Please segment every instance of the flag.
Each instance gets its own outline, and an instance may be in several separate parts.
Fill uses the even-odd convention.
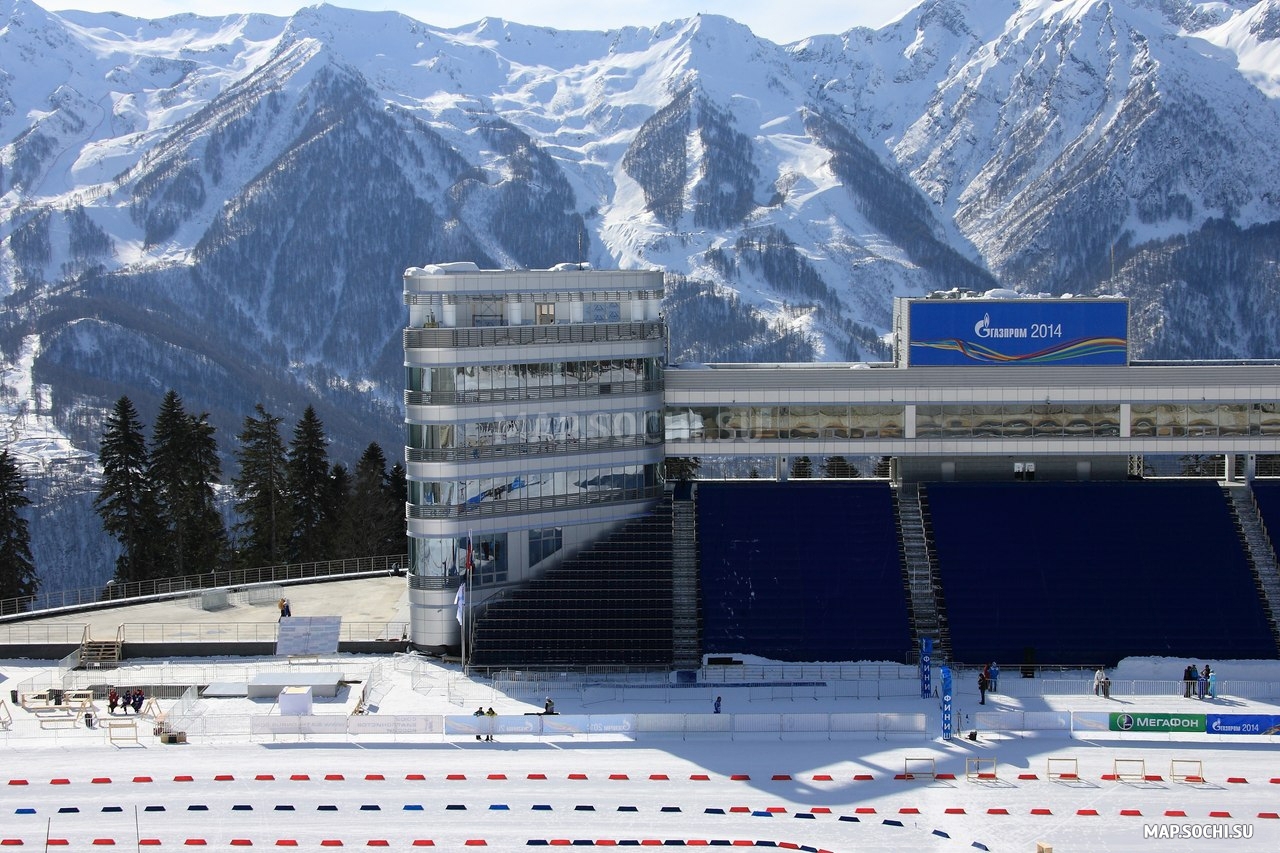
[[[457,606],[456,617],[459,625],[464,625],[464,610],[466,603],[466,598],[465,583],[459,585],[455,597],[455,603]]]
[[[472,535],[471,531],[469,529],[468,534],[466,557],[466,569],[469,574],[474,569]]]

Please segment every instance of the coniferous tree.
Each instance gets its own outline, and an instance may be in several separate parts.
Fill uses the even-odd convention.
[[[323,425],[313,407],[309,406],[295,427],[288,454],[289,491],[293,499],[292,526],[290,544],[290,560],[306,562],[328,559],[326,549],[329,543],[325,528],[333,519],[333,494]]]
[[[405,505],[408,493],[407,473],[403,465],[398,462],[391,467],[386,482],[386,500],[390,510],[378,552],[383,555],[399,555],[407,552],[407,538],[405,520]]]
[[[813,467],[812,460],[807,456],[801,456],[793,459],[790,470],[790,476],[795,479],[806,479],[813,477]]]
[[[825,477],[830,478],[856,478],[860,476],[858,469],[843,456],[836,456],[827,457],[820,467]]]
[[[343,463],[335,463],[331,468],[328,485],[329,491],[329,503],[327,509],[327,522],[323,528],[322,547],[323,559],[340,559],[350,557],[368,556],[352,549],[352,528],[350,524],[349,514],[351,509],[354,485],[353,476]]]
[[[664,478],[668,481],[685,481],[697,479],[701,464],[700,458],[693,457],[668,456],[664,462]]]
[[[401,553],[399,546],[388,552],[388,533],[394,526],[403,529],[403,509],[391,497],[385,457],[378,443],[370,443],[357,463],[352,484],[352,493],[345,516],[348,535],[346,552],[352,556],[375,556]]]
[[[219,570],[225,567],[227,555],[227,536],[224,522],[218,506],[215,485],[221,482],[221,464],[218,452],[215,427],[209,422],[207,412],[188,419],[188,443],[191,449],[188,489],[188,509],[191,531],[183,561],[188,570],[200,573]]]
[[[149,473],[155,491],[158,517],[161,523],[168,564],[158,570],[158,576],[178,576],[214,571],[220,568],[225,550],[225,530],[216,506],[213,485],[219,481],[221,474],[213,428],[205,415],[194,417],[187,413],[177,392],[170,390],[162,401],[152,434]]]
[[[0,599],[16,598],[35,595],[40,585],[32,557],[28,521],[19,512],[32,503],[25,493],[26,481],[8,450],[0,450]]]
[[[287,458],[285,445],[279,429],[281,418],[268,414],[262,405],[255,406],[256,415],[246,416],[243,429],[238,438],[240,446],[236,454],[241,473],[233,482],[237,499],[235,507],[241,519],[236,526],[240,544],[238,559],[241,565],[247,567],[277,564],[287,560],[290,525]]]
[[[100,447],[99,460],[103,473],[103,484],[93,506],[102,520],[104,530],[120,543],[121,551],[116,561],[115,579],[124,583],[155,577],[161,556],[155,499],[148,473],[148,456],[143,426],[134,406],[128,396],[121,396],[106,421]]]

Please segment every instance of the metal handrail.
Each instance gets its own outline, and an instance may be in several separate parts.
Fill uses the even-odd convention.
[[[403,330],[404,349],[465,348],[501,346],[522,346],[534,344],[579,343],[602,343],[633,340],[661,341],[665,324],[660,321],[645,322],[556,324],[453,328],[411,328]]]
[[[470,404],[479,403],[623,395],[646,393],[658,393],[664,390],[665,385],[662,379],[627,380],[559,385],[547,387],[531,386],[453,391],[404,391],[405,406]]]
[[[449,462],[548,454],[558,455],[571,451],[577,453],[635,448],[662,444],[662,438],[639,435],[630,435],[577,439],[560,439],[442,449],[406,448],[406,460],[411,463],[418,462]]]
[[[395,566],[407,566],[406,554],[318,562],[283,564],[257,568],[215,571],[201,574],[129,582],[109,581],[105,586],[73,589],[0,600],[0,617],[29,614],[40,611],[163,595],[191,590],[363,573],[373,571],[389,571]]]
[[[448,519],[458,517],[474,517],[528,513],[560,508],[569,508],[630,501],[655,500],[662,497],[664,487],[659,485],[634,489],[609,489],[580,494],[514,498],[510,499],[461,504],[448,504],[406,505],[406,517],[412,520]]]

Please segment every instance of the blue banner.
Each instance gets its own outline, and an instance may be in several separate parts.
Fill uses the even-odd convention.
[[[921,642],[920,670],[921,690],[921,698],[930,698],[932,694],[931,676],[933,640],[929,637],[922,637]]]
[[[1280,734],[1280,715],[1211,714],[1206,716],[1206,733],[1211,734],[1240,735],[1273,735]]]
[[[943,740],[950,740],[953,736],[953,714],[952,675],[950,667],[944,666],[940,668],[941,678],[941,736]]]
[[[1013,299],[1009,300],[962,299],[958,300],[914,300],[909,303],[909,363],[913,366],[1038,365],[1127,365],[1128,303],[1124,300]]]

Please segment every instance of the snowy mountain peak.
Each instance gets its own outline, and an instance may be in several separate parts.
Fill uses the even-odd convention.
[[[410,265],[453,260],[534,269],[572,258],[600,267],[660,267],[671,272],[667,309],[674,361],[883,359],[893,297],[955,288],[1130,295],[1138,356],[1277,356],[1280,195],[1280,63],[1277,0],[926,0],[891,25],[777,45],[717,14],[606,32],[571,32],[486,18],[460,28],[436,28],[399,14],[314,5],[291,15],[174,16],[150,21],[103,13],[49,13],[28,0],[0,0],[0,288],[7,300],[0,328],[0,363],[29,374],[25,387],[50,388],[48,418],[81,448],[93,448],[100,413],[126,393],[143,412],[173,387],[229,437],[257,402],[288,418],[312,403],[349,459],[373,438],[389,448],[402,444],[401,270]]]

